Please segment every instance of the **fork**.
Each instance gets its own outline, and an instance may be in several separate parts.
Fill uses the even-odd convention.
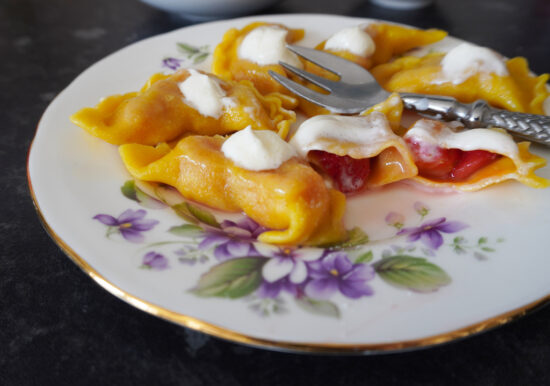
[[[359,113],[374,105],[383,101],[389,97],[390,93],[383,89],[370,72],[355,63],[323,51],[294,45],[287,45],[288,49],[306,60],[313,63],[338,76],[339,80],[333,81],[293,66],[283,62],[278,63],[291,73],[310,82],[328,92],[328,94],[317,92],[270,70],[270,75],[283,86],[297,95],[334,113],[349,114]],[[451,97],[410,93],[400,93],[405,108],[416,111],[422,115],[445,120],[457,120],[464,124],[466,128],[473,128],[494,126],[505,129],[515,136],[546,145],[550,147],[550,116],[512,112],[491,107],[482,99],[469,104],[464,104]]]

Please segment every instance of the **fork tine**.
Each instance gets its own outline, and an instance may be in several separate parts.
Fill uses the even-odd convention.
[[[284,62],[279,62],[280,65],[288,71],[322,88],[327,91],[333,91],[331,86],[335,83],[327,79],[306,71],[293,66],[288,64]]]
[[[311,101],[314,103],[319,104],[318,99],[319,96],[324,95],[314,91],[296,82],[289,79],[282,75],[271,70],[267,71],[271,76],[273,78],[282,85],[289,90],[303,98]]]
[[[310,48],[293,45],[287,45],[288,49],[306,60],[311,62],[339,76],[341,81],[352,84],[372,82],[374,79],[370,73],[370,72],[355,63],[326,52]]]
[[[339,97],[329,94],[321,94],[287,78],[269,69],[268,73],[283,86],[297,95],[313,103],[329,109],[332,113],[353,114],[365,110],[365,106],[363,102]]]

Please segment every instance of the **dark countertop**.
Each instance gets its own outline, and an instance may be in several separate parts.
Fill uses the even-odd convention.
[[[550,308],[546,307],[513,323],[468,339],[420,351],[370,357],[347,357],[298,355],[251,348],[209,337],[146,314],[119,300],[97,285],[63,254],[42,228],[33,206],[26,180],[26,155],[38,121],[47,104],[82,71],[109,53],[138,40],[184,26],[188,23],[132,0],[48,0],[3,0],[0,4],[0,97],[1,104],[0,157],[2,172],[0,215],[0,385],[64,385],[89,384],[110,385],[163,384],[208,385],[273,384],[443,384],[550,384]],[[290,0],[268,9],[264,13],[328,13],[386,19],[422,27],[435,27],[447,30],[452,35],[493,48],[508,56],[527,56],[533,71],[540,73],[550,71],[550,3],[544,0],[438,1],[426,10],[409,12],[391,11],[371,5],[365,0],[319,0],[308,2]]]

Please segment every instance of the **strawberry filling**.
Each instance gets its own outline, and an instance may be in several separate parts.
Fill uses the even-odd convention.
[[[442,181],[463,181],[482,168],[488,165],[500,157],[500,155],[483,150],[465,151],[458,149],[446,149],[430,144],[423,144],[411,138],[407,138],[406,141],[413,154],[413,158],[421,176]]]
[[[457,163],[451,172],[450,175],[451,180],[461,181],[466,179],[475,172],[491,163],[500,157],[500,155],[482,150],[475,150],[473,151],[463,151]]]
[[[308,155],[310,159],[319,169],[330,177],[334,183],[336,188],[342,192],[348,194],[357,192],[362,189],[365,185],[370,172],[370,161],[368,158],[362,159],[357,159],[347,156],[340,156],[320,150],[312,150]]]

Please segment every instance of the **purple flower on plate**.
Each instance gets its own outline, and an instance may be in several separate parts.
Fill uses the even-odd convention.
[[[205,237],[198,246],[202,249],[215,245],[214,256],[219,260],[225,260],[234,257],[248,256],[256,252],[253,244],[257,239],[258,235],[264,232],[266,229],[258,224],[250,218],[247,217],[237,222],[226,220],[221,223],[221,229],[209,230],[205,232]]]
[[[128,209],[121,214],[118,218],[105,214],[98,214],[92,218],[95,219],[108,226],[111,230],[113,229],[119,232],[127,241],[134,242],[142,242],[144,238],[142,232],[150,230],[159,223],[159,221],[150,219],[145,219],[146,211],[142,209],[134,211],[133,209]]]
[[[281,291],[289,292],[294,297],[298,296],[299,292],[299,285],[292,283],[288,277],[283,278],[273,282],[269,282],[264,279],[261,284],[256,293],[258,297],[263,298],[277,298]]]
[[[168,68],[172,70],[176,70],[180,67],[183,60],[172,57],[169,57],[162,60],[162,66]]]
[[[373,289],[366,283],[374,278],[375,272],[371,265],[363,264],[352,264],[345,252],[332,252],[327,255],[321,260],[312,262],[308,264],[308,275],[310,280],[306,285],[304,290],[306,295],[313,298],[327,299],[338,291],[348,298],[356,299],[365,296],[373,295]]]
[[[303,283],[307,278],[307,272],[306,262],[318,260],[325,253],[324,249],[316,248],[299,248],[295,249],[289,248],[282,248],[266,244],[259,243],[255,245],[257,250],[261,256],[270,257],[269,261],[262,267],[262,275],[265,281],[272,283],[276,282],[283,278],[288,277],[291,283],[296,284]]]
[[[404,228],[397,233],[399,235],[408,235],[407,239],[410,243],[420,239],[426,246],[432,249],[438,249],[443,243],[443,238],[440,232],[447,233],[455,233],[468,227],[468,225],[457,221],[446,221],[446,218],[442,217],[437,219],[426,222],[418,227]]]
[[[168,268],[168,261],[164,255],[151,251],[144,255],[142,263],[144,267],[151,269],[158,270],[163,270]]]

